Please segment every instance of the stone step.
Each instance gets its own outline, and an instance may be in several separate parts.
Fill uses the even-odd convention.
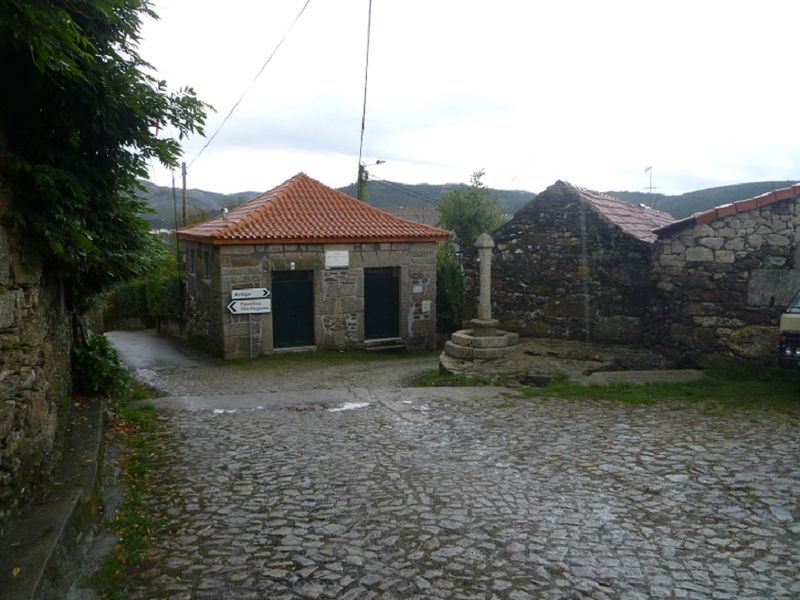
[[[365,340],[364,345],[364,349],[368,351],[378,351],[402,349],[406,347],[402,339],[402,338],[397,337],[395,338],[386,338]]]
[[[469,360],[477,359],[484,360],[494,359],[503,356],[513,348],[513,346],[505,347],[495,347],[481,348],[459,345],[450,341],[446,341],[444,350],[447,355],[454,358]]]
[[[460,330],[452,334],[452,342],[460,346],[479,348],[500,348],[517,345],[519,336],[515,333],[505,332],[500,330],[496,331],[496,335],[488,336],[477,336],[473,335],[473,330]]]

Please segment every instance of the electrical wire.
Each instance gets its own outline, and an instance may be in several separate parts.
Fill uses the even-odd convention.
[[[232,107],[221,123],[210,137],[205,144],[191,162],[187,166],[191,167],[194,163],[212,142],[229,119],[256,82],[284,42],[308,6],[311,0],[307,0],[289,27],[271,53],[267,58],[249,85]]]
[[[415,196],[428,202],[432,208],[433,207],[438,204],[439,200],[433,198],[413,189],[407,188],[400,184],[379,179],[370,179],[369,181],[373,183],[378,183],[392,189],[403,192],[411,196]]]

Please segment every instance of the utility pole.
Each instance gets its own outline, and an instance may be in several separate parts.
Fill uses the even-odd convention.
[[[362,112],[360,139],[358,162],[357,197],[359,201],[365,201],[366,183],[367,175],[365,167],[362,161],[363,146],[365,129],[365,123],[367,99],[368,79],[370,46],[372,1],[373,0],[369,0],[367,26],[365,67],[364,74],[364,88]]]
[[[368,176],[365,165],[359,163],[358,169],[357,184],[357,198],[359,201],[366,202],[366,194],[367,180]]]
[[[186,227],[187,221],[186,215],[187,211],[187,185],[186,187],[187,170],[186,163],[182,161],[182,225]]]

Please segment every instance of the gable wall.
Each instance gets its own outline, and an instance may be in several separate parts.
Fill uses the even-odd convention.
[[[571,192],[559,193],[549,192],[534,199],[494,233],[495,248],[492,265],[492,291],[493,317],[499,320],[503,328],[524,335],[578,339],[605,342],[633,343],[641,340],[649,286],[650,246],[625,234],[603,218],[590,206]],[[469,282],[476,281],[477,265],[472,257],[465,260]],[[472,297],[477,290],[469,290],[466,297]]]
[[[648,320],[647,343],[675,357],[691,360],[709,354],[751,358],[773,358],[777,347],[777,324],[781,313],[800,284],[800,198],[720,218],[711,223],[689,226],[666,235],[655,243],[652,268],[653,294]]]

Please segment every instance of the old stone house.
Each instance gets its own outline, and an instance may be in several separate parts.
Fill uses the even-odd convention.
[[[652,270],[653,286],[647,337],[649,343],[674,356],[692,360],[708,354],[744,357],[773,357],[776,350],[777,325],[780,314],[800,285],[800,184],[753,198],[714,208],[657,229]]]
[[[530,201],[509,221],[498,228],[492,236],[496,246],[493,264],[492,289],[493,313],[502,328],[529,336],[568,338],[600,342],[635,343],[642,340],[649,295],[651,252],[656,236],[651,230],[672,222],[672,217],[666,213],[626,202],[559,181]],[[474,258],[465,260],[468,275],[475,272]],[[467,298],[473,297],[475,292],[467,290]]]
[[[277,187],[209,221],[180,229],[177,233],[183,244],[186,273],[186,336],[224,358],[243,357],[285,348],[308,347],[334,348],[391,345],[432,348],[435,343],[436,245],[450,235],[444,230],[398,218],[352,198],[300,173]],[[247,306],[230,303],[245,289],[265,289],[258,309],[271,311],[251,314],[232,314]]]

